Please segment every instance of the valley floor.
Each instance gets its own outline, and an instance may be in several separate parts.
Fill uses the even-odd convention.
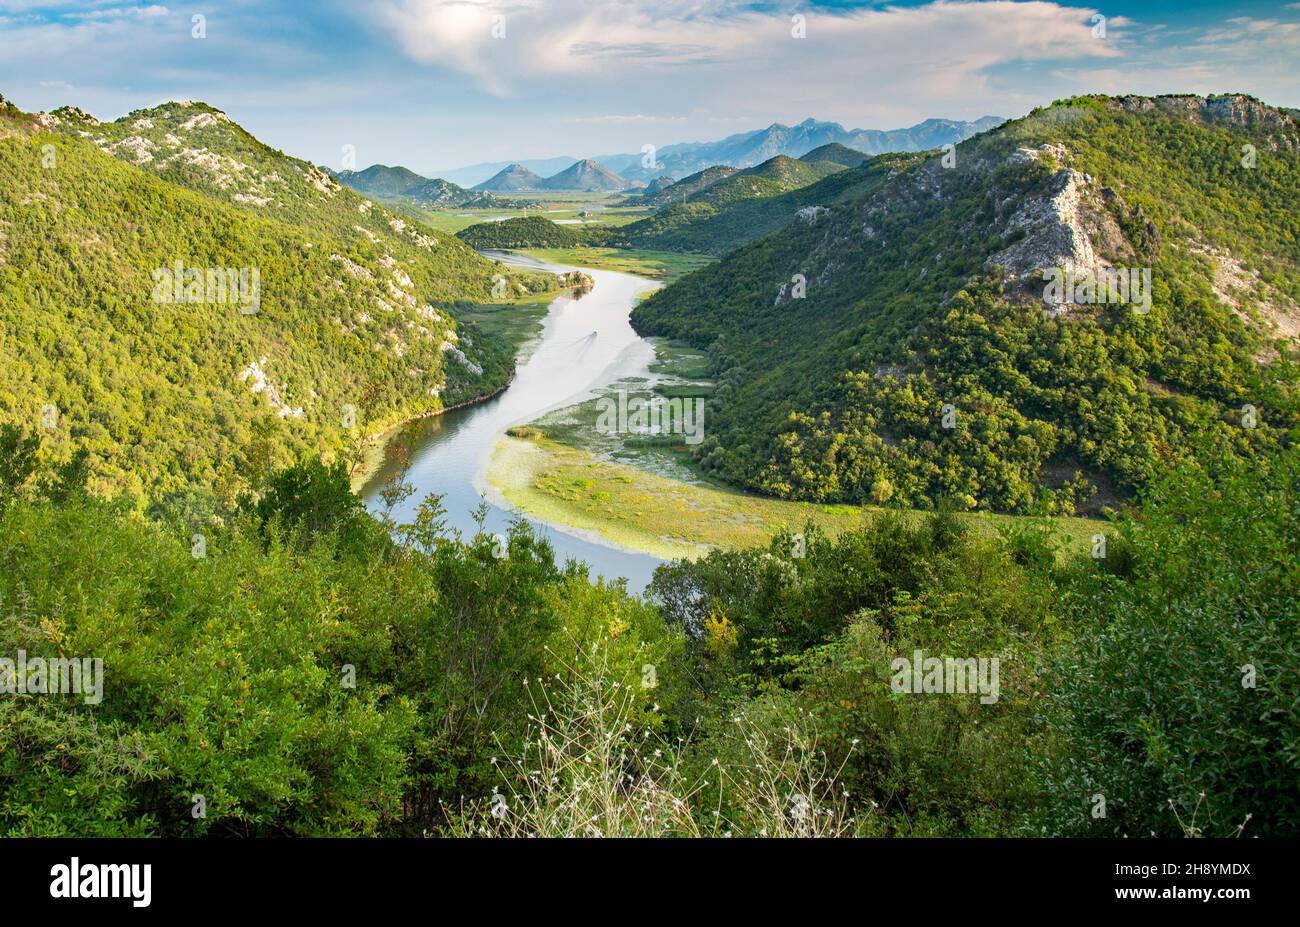
[[[558,249],[528,249],[522,252],[551,263],[617,271],[641,276],[667,283],[713,262],[714,258],[706,256],[662,251],[600,247],[582,247]]]
[[[588,400],[547,414],[522,431],[530,437],[503,437],[490,458],[483,488],[496,502],[541,521],[599,537],[603,542],[663,559],[697,558],[713,547],[734,548],[765,545],[783,527],[798,533],[811,523],[832,535],[861,526],[884,510],[879,508],[786,501],[754,495],[702,478],[683,449],[668,442],[599,434],[595,427],[596,399]],[[622,390],[633,398],[708,396],[708,360],[699,352],[674,342],[651,338],[657,357],[646,377],[626,378],[598,392],[605,397]],[[573,249],[530,249],[525,253],[554,264],[620,271],[654,279],[672,279],[709,262],[709,258],[603,248]],[[500,305],[483,305],[459,312],[462,318],[513,343],[522,361],[534,348],[554,292]],[[1079,518],[1055,518],[1064,552],[1085,552],[1102,522]],[[1017,520],[1012,515],[960,514],[978,533],[989,534]],[[384,446],[395,429],[372,448],[363,471],[353,479],[354,491],[367,483],[384,459]],[[926,513],[910,512],[907,517],[922,518]]]
[[[602,457],[594,453],[550,440],[507,437],[496,446],[488,470],[489,488],[508,504],[541,521],[599,535],[605,542],[667,559],[699,557],[713,547],[736,548],[766,545],[782,527],[798,532],[811,522],[832,535],[866,524],[886,510],[850,505],[825,505],[765,498],[718,486],[674,479]],[[1102,523],[1082,518],[1053,519],[1066,552],[1085,552]],[[959,514],[977,533],[990,534],[1018,520],[1014,515]],[[908,511],[907,517],[921,519],[928,513]]]
[[[861,526],[885,510],[874,507],[797,502],[759,496],[708,480],[695,467],[679,440],[601,433],[596,426],[599,400],[623,392],[630,402],[658,397],[705,397],[713,390],[703,353],[671,340],[652,338],[656,356],[645,377],[628,377],[598,391],[596,397],[549,413],[504,438],[494,450],[487,469],[485,489],[500,503],[541,521],[597,536],[607,543],[664,559],[697,558],[713,547],[736,548],[766,545],[780,529],[801,532],[810,522],[831,535]],[[1063,553],[1085,552],[1104,523],[1085,518],[1054,518]],[[963,512],[960,516],[979,534],[990,534],[1018,520],[1015,516]],[[569,265],[582,262],[570,251],[545,252],[545,259]],[[908,511],[907,518],[924,518],[926,512]]]

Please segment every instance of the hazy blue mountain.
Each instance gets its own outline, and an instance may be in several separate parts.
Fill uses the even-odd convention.
[[[595,160],[585,159],[574,164],[557,174],[542,181],[537,185],[539,189],[554,191],[578,191],[585,192],[618,191],[643,185],[639,182],[633,183],[613,172]]]
[[[837,123],[807,119],[793,127],[775,123],[765,129],[736,134],[715,142],[674,144],[657,149],[654,167],[644,167],[642,154],[597,155],[596,160],[627,179],[650,180],[665,173],[679,179],[711,165],[723,164],[743,168],[755,165],[778,155],[799,157],[815,149],[834,143],[871,155],[889,152],[926,150],[957,142],[1003,123],[1003,118],[987,116],[975,121],[930,119],[908,128],[892,130],[846,129]]]
[[[597,155],[591,158],[626,179],[648,182],[664,174],[677,180],[714,164],[726,164],[741,168],[753,166],[778,154],[799,157],[816,148],[832,143],[837,143],[866,154],[926,150],[957,142],[1003,123],[1002,117],[986,116],[974,121],[928,119],[909,128],[890,130],[848,130],[836,123],[806,119],[795,127],[775,123],[767,128],[733,135],[718,141],[674,144],[658,149],[654,167],[644,167],[642,153]],[[570,155],[545,159],[487,162],[438,171],[440,177],[468,188],[479,185],[516,162],[543,177],[551,176],[572,166],[579,159]]]
[[[518,192],[536,190],[542,182],[542,177],[520,163],[511,163],[487,180],[475,186],[473,190],[496,192]]]
[[[507,167],[518,164],[534,172],[540,177],[551,176],[571,166],[580,159],[570,156],[561,156],[552,158],[511,161],[486,162],[436,172],[440,177],[468,188],[478,187]]]

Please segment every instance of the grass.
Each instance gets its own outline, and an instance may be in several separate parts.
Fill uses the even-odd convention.
[[[557,296],[557,292],[527,295],[508,303],[495,304],[485,303],[455,310],[457,318],[477,325],[483,332],[501,337],[511,344],[517,353],[523,351],[539,336],[550,306]],[[525,356],[519,356],[519,363],[523,362]]]
[[[711,370],[708,357],[700,350],[670,339],[652,337],[647,339],[655,347],[656,357],[650,368],[653,373],[669,378],[675,378],[679,380],[704,380],[709,377]]]
[[[657,396],[666,399],[682,399],[708,396],[714,386],[707,379],[709,364],[707,357],[697,350],[667,339],[649,339],[657,354],[649,369],[650,376],[628,376],[601,389],[590,399],[546,414],[532,423],[534,430],[557,443],[662,476],[687,482],[704,481],[692,457],[683,448],[680,436],[664,435],[604,433],[596,427],[600,415],[600,401],[608,397],[617,401],[619,392],[625,392],[630,405]]]
[[[552,263],[572,265],[623,272],[662,281],[668,283],[716,260],[706,256],[647,250],[597,247],[580,247],[563,249],[531,249],[521,252]]]
[[[489,487],[507,503],[539,519],[600,535],[606,541],[665,559],[698,557],[713,547],[764,546],[782,526],[799,531],[810,521],[832,535],[863,524],[884,510],[880,508],[787,501],[758,496],[714,482],[699,472],[680,436],[619,435],[597,431],[599,399],[625,390],[629,398],[706,396],[710,389],[708,359],[698,350],[664,339],[651,339],[657,352],[648,377],[627,377],[599,391],[595,398],[552,412],[514,430],[494,450],[487,472]],[[1103,523],[1087,519],[1056,519],[1067,552],[1086,551]],[[1015,516],[965,512],[959,516],[979,532],[989,534],[1016,521]],[[912,512],[909,517],[922,518],[928,513]]]
[[[609,646],[588,645],[566,627],[564,645],[550,651],[564,671],[527,687],[532,724],[523,751],[493,762],[502,778],[492,797],[468,804],[457,828],[463,836],[524,838],[597,837],[847,837],[862,833],[848,806],[848,793],[840,781],[848,756],[835,768],[820,745],[815,727],[796,717],[776,733],[745,713],[732,720],[743,752],[731,762],[691,769],[690,744],[665,735],[657,722],[646,720],[649,699],[637,676],[616,667]]]
[[[868,523],[883,510],[879,508],[797,502],[760,497],[724,487],[669,478],[549,440],[506,438],[495,447],[488,471],[488,482],[508,503],[542,520],[600,534],[606,541],[666,559],[698,557],[712,547],[738,548],[765,545],[782,526],[800,531],[810,521],[831,534]],[[1055,519],[1067,552],[1085,552],[1103,523],[1087,519]],[[1015,516],[969,513],[960,515],[976,532],[990,534],[1018,520]],[[908,517],[925,518],[926,512],[908,512]]]

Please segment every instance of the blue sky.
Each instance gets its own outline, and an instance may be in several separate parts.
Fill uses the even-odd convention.
[[[355,145],[359,164],[400,163],[425,173],[475,162],[640,150],[643,145],[719,138],[734,132],[811,117],[838,121],[851,128],[897,128],[931,117],[1015,116],[1054,99],[1085,92],[1135,93],[1246,91],[1278,105],[1300,106],[1300,2],[1124,2],[1098,5],[1046,2],[740,3],[722,0],[326,0],[294,3],[248,0],[175,6],[161,2],[0,0],[0,93],[33,112],[72,102],[105,119],[168,99],[202,99],[220,108],[271,145],[337,167],[344,145]],[[194,15],[204,16],[205,38],[195,38]]]

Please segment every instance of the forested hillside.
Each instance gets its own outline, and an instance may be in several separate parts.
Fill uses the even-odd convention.
[[[798,218],[801,210],[810,207],[827,207],[841,201],[862,197],[904,166],[919,161],[922,156],[914,154],[887,154],[868,159],[862,156],[859,166],[845,170],[834,170],[821,179],[786,190],[760,185],[753,196],[732,196],[721,202],[708,196],[710,188],[694,195],[687,195],[681,203],[670,202],[677,184],[662,191],[667,204],[653,215],[610,231],[609,241],[626,246],[720,256],[754,240],[777,231]],[[816,156],[824,162],[833,160],[837,153],[819,150],[804,157]],[[715,184],[721,187],[729,178]]]
[[[683,339],[711,351],[722,382],[709,409],[708,435],[698,453],[703,467],[730,481],[786,498],[931,506],[950,498],[962,506],[1013,511],[1089,511],[1125,495],[1189,455],[1199,432],[1246,458],[1274,455],[1298,437],[1294,338],[1300,331],[1300,131],[1289,115],[1248,97],[1085,98],[1059,103],[962,143],[953,157],[938,152],[898,169],[859,199],[817,211],[652,295],[632,316],[639,332]],[[1053,270],[1094,281],[1119,268],[1132,272],[1134,286],[1115,299],[1112,286],[1050,290]]]
[[[512,248],[570,248],[599,241],[605,237],[605,230],[591,230],[559,225],[543,216],[527,216],[477,223],[457,233],[457,237],[468,246],[478,250]]]
[[[725,165],[713,165],[674,182],[668,180],[652,190],[649,186],[640,202],[646,205],[661,206],[683,202],[692,195],[719,181],[735,174],[739,169]]]
[[[700,202],[721,208],[738,201],[771,196],[808,185],[844,169],[844,165],[832,160],[816,160],[808,161],[782,156],[776,156],[756,166],[719,178],[688,197],[687,202]]]
[[[200,482],[234,491],[257,472],[302,452],[336,451],[364,429],[424,414],[495,391],[507,381],[514,363],[509,349],[456,324],[450,304],[556,287],[550,274],[509,275],[450,236],[437,235],[345,189],[314,167],[263,146],[217,111],[201,104],[169,104],[104,125],[73,109],[34,117],[7,106],[0,120],[0,419],[44,429],[47,452],[57,458],[85,448],[93,486],[109,495],[126,492],[137,499]]]

